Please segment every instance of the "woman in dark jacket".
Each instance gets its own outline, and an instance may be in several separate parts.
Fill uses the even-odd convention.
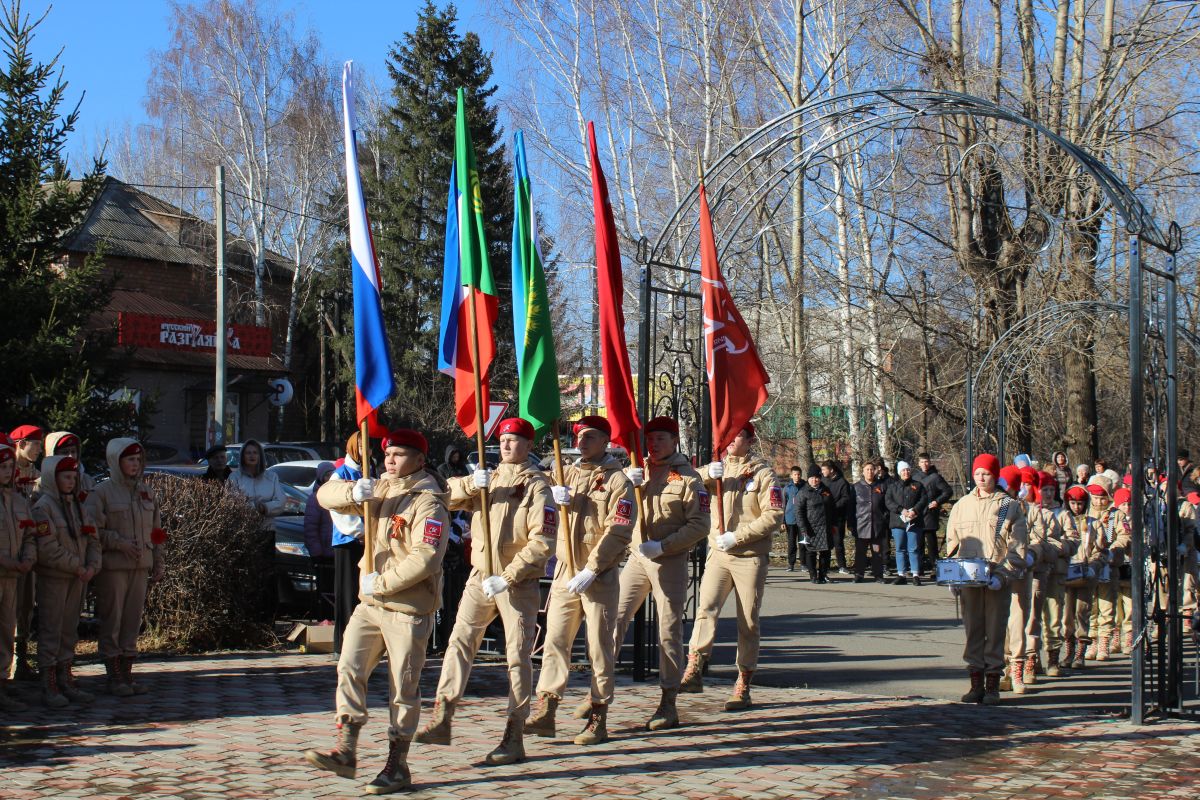
[[[318,598],[329,598],[335,594],[334,559],[336,552],[333,546],[333,524],[330,512],[319,505],[316,499],[317,491],[334,473],[334,464],[328,461],[317,464],[313,489],[306,502],[304,518],[304,529],[305,545],[312,560],[317,577]],[[317,618],[323,618],[325,606],[317,599]]]
[[[906,584],[906,573],[916,586],[921,585],[918,549],[928,497],[924,484],[913,477],[910,465],[902,461],[897,464],[897,477],[888,484],[884,500],[889,513],[889,522],[894,543],[897,568],[896,585]]]
[[[822,483],[820,469],[814,464],[809,467],[807,475],[807,484],[801,488],[795,500],[796,519],[808,542],[807,553],[809,573],[813,582],[819,584],[827,584],[827,575],[830,561],[830,522],[835,516],[835,506],[831,491]]]
[[[839,570],[844,574],[848,574],[847,560],[845,551],[844,532],[854,532],[856,507],[855,493],[845,478],[840,466],[834,460],[827,460],[821,464],[822,483],[831,493],[833,504],[833,512],[829,522],[829,529],[832,540],[832,549],[835,553]]]

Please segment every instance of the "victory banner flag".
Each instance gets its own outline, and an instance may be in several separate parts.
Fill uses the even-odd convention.
[[[466,124],[464,91],[460,88],[457,94],[455,151],[450,178],[446,225],[442,303],[439,332],[439,370],[454,378],[456,419],[467,437],[473,437],[484,422],[477,412],[474,379],[476,367],[481,378],[480,399],[485,416],[489,407],[488,372],[495,355],[494,326],[498,316],[498,300],[487,251],[481,190],[469,129]],[[472,330],[470,324],[470,305],[475,309],[476,329]],[[478,354],[474,353],[477,336]]]
[[[354,312],[355,365],[357,419],[360,426],[366,421],[370,435],[380,435],[384,432],[377,420],[377,410],[396,392],[382,309],[380,275],[364,201],[357,157],[356,137],[357,125],[354,96],[353,61],[344,63],[343,79],[344,126],[350,251]]]
[[[712,411],[712,437],[715,459],[720,458],[725,449],[750,420],[767,399],[769,376],[758,357],[748,328],[736,307],[726,285],[719,266],[711,217],[704,186],[701,180],[699,193],[700,213],[699,225],[702,293],[706,365]]]
[[[512,244],[512,272],[514,336],[518,374],[519,415],[532,424],[538,438],[562,415],[556,357],[546,283],[532,198],[532,186],[528,169],[522,132],[517,131],[514,142],[515,162],[514,222]]]
[[[587,128],[595,224],[595,246],[599,308],[599,335],[607,414],[612,431],[612,439],[632,454],[638,452],[638,432],[642,427],[637,411],[628,351],[625,338],[625,322],[623,314],[623,277],[616,230],[605,179],[599,161],[593,123],[589,122]]]

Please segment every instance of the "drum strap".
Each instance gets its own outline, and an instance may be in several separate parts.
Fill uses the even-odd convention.
[[[1007,552],[1007,548],[1002,537],[1002,533],[1003,527],[1007,519],[1008,511],[1013,502],[1009,495],[1004,495],[1001,499],[994,535],[994,546],[997,554],[999,554],[997,563],[1002,563]]]

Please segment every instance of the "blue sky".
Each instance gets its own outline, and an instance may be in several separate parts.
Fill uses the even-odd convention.
[[[71,146],[72,162],[78,166],[77,156],[90,153],[106,131],[115,131],[127,123],[137,124],[146,120],[143,99],[149,71],[149,53],[167,46],[169,5],[163,0],[23,0],[22,11],[35,18],[50,10],[37,32],[34,46],[35,56],[44,62],[62,50],[60,61],[68,85],[67,100],[72,105],[83,95],[81,118]],[[298,29],[315,29],[329,59],[337,64],[349,58],[382,79],[387,48],[414,25],[421,0],[278,0],[280,9],[294,13]],[[486,49],[497,49],[497,41],[483,17],[478,0],[458,1],[460,31],[473,30],[479,33]]]

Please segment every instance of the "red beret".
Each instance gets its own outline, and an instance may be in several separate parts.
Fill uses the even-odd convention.
[[[587,429],[594,429],[600,431],[606,435],[611,437],[611,425],[605,417],[597,416],[585,416],[574,422],[572,429],[573,435],[577,436]]]
[[[1020,470],[1022,484],[1028,486],[1035,487],[1040,484],[1040,479],[1038,471],[1031,467],[1022,467]]]
[[[1108,496],[1108,493],[1102,485],[1093,483],[1087,485],[1086,490],[1088,494],[1099,496]]]
[[[1193,505],[1200,505],[1200,493],[1196,492],[1192,492],[1187,495],[1186,499]]]
[[[11,432],[10,437],[14,442],[18,442],[24,439],[37,440],[42,440],[44,437],[43,429],[34,425],[22,425]]]
[[[60,437],[55,444],[55,451],[57,452],[63,448],[74,446],[80,446],[80,440],[74,433],[67,433]]]
[[[1074,485],[1069,488],[1066,493],[1066,498],[1069,500],[1086,501],[1088,492],[1081,485]]]
[[[1128,489],[1123,487],[1115,491],[1113,498],[1114,505],[1119,505],[1130,501],[1132,497],[1132,492]]]
[[[1000,475],[1000,467],[998,459],[993,455],[987,453],[983,453],[976,456],[972,465],[972,474],[977,470],[983,468],[996,478]]]
[[[74,457],[63,457],[56,465],[55,470],[55,474],[71,471],[77,471],[79,468],[79,463]]]
[[[119,458],[124,458],[128,456],[141,454],[144,453],[144,448],[140,443],[134,442],[121,451]]]
[[[1133,478],[1131,473],[1126,473],[1123,475],[1122,482],[1123,486],[1132,487],[1133,483]]]
[[[512,434],[521,436],[532,441],[535,437],[533,426],[525,419],[518,417],[513,417],[502,421],[497,430],[497,435]]]
[[[1057,482],[1055,476],[1042,470],[1039,475],[1040,480],[1039,485],[1041,487],[1053,487]]]
[[[0,442],[0,464],[15,459],[15,453],[13,449],[10,445]]]
[[[664,416],[660,416],[652,419],[646,423],[645,430],[647,434],[653,432],[666,432],[675,436],[679,436],[679,426],[677,421],[669,417]]]
[[[417,450],[428,457],[428,442],[422,433],[411,429],[397,429],[389,432],[382,440],[382,448],[385,452],[389,447],[406,447]]]
[[[1007,488],[1015,490],[1020,488],[1023,482],[1023,476],[1019,468],[1012,465],[1008,465],[999,470],[999,478],[1004,481]]]

